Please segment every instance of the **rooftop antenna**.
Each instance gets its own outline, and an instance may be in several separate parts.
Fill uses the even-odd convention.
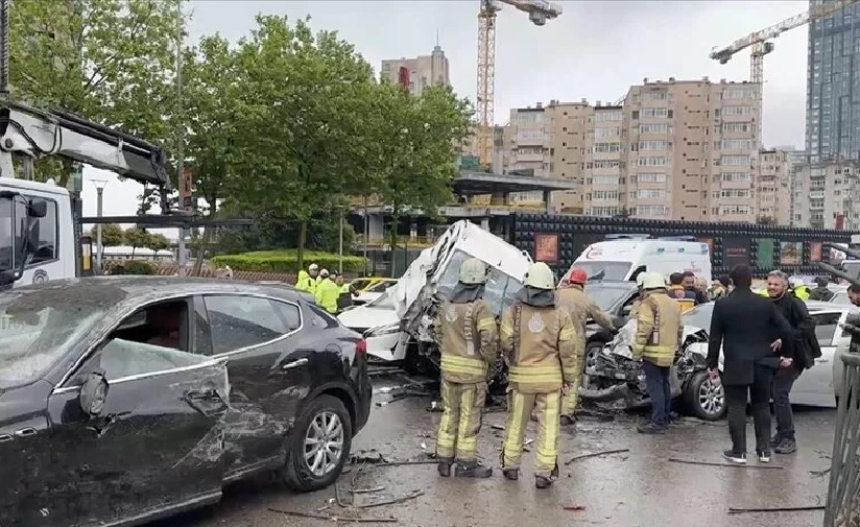
[[[436,47],[438,47],[440,46],[440,42],[439,31],[437,27],[436,32]],[[8,0],[3,0],[4,2]]]

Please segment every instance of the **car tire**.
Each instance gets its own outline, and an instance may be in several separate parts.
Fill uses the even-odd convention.
[[[695,416],[706,421],[717,421],[722,419],[726,414],[727,409],[724,386],[721,384],[714,385],[711,380],[707,371],[701,371],[694,374],[684,394],[684,399],[688,410]]]
[[[590,362],[596,361],[596,356],[601,353],[606,344],[605,342],[597,340],[586,343],[583,360],[582,371],[584,375]]]
[[[352,424],[350,416],[342,400],[330,395],[321,395],[310,402],[302,411],[287,441],[287,453],[283,476],[285,482],[291,489],[301,492],[315,491],[329,486],[339,477],[349,458],[352,438]],[[327,452],[323,451],[321,459],[323,466],[318,468],[316,474],[313,465],[315,457],[311,457],[316,450],[309,440],[325,432],[325,424],[334,422],[331,433],[341,432],[337,436],[340,440],[339,458],[335,461],[326,457]],[[325,440],[324,436],[319,440]]]
[[[406,373],[412,376],[418,376],[431,377],[438,376],[439,370],[430,357],[426,352],[422,353],[421,345],[413,342],[407,348],[406,355],[403,362],[403,368]],[[437,352],[434,348],[431,353]]]

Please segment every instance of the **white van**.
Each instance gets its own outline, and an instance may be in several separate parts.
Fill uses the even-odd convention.
[[[642,238],[640,239],[621,239],[599,242],[589,245],[570,267],[586,270],[590,280],[622,281],[633,280],[642,271],[657,272],[664,276],[677,272],[691,271],[698,277],[705,278],[710,284],[712,273],[709,245],[705,243],[654,238]],[[569,270],[565,278],[571,274]]]

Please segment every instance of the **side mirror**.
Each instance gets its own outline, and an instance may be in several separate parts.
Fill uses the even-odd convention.
[[[47,213],[47,203],[44,201],[34,201],[30,200],[28,210],[28,215],[33,218],[42,218],[46,217]]]
[[[99,417],[103,413],[109,387],[108,383],[105,377],[105,370],[98,368],[91,372],[81,388],[79,399],[79,403],[82,410],[85,414],[91,417]]]

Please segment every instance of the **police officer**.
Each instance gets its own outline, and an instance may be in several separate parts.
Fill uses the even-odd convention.
[[[315,263],[313,263],[309,266],[308,271],[300,270],[297,277],[296,285],[296,289],[302,290],[314,294],[318,280],[319,266]]]
[[[331,278],[327,269],[322,269],[319,274],[321,280],[316,284],[314,292],[316,303],[328,312],[332,314],[336,314],[338,310],[337,304],[339,293],[339,288]]]
[[[477,459],[477,440],[482,420],[482,412],[488,388],[487,381],[499,355],[498,334],[494,313],[489,305],[482,300],[485,283],[488,275],[485,263],[473,258],[463,262],[459,274],[459,281],[448,300],[439,309],[435,322],[435,328],[441,352],[441,389],[443,413],[438,431],[436,449],[438,474],[446,477],[450,475],[452,464],[456,463],[454,477],[485,478],[492,476],[492,468],[482,466]]]
[[[580,365],[584,367],[584,360],[586,340],[586,322],[589,317],[602,328],[612,331],[616,329],[610,316],[606,313],[589,298],[584,290],[588,277],[586,271],[575,267],[570,273],[569,282],[570,286],[559,290],[557,294],[557,304],[567,309],[576,328],[577,334],[577,357]],[[575,422],[574,414],[578,398],[578,391],[571,391],[562,398],[561,425],[569,425]]]
[[[798,299],[805,301],[809,300],[810,294],[810,288],[804,284],[804,282],[798,278],[794,277],[790,277],[789,282],[792,291]]]
[[[538,436],[535,447],[535,482],[538,489],[548,488],[558,473],[557,457],[559,452],[561,400],[562,394],[578,390],[581,368],[576,354],[577,342],[576,328],[566,309],[556,305],[553,273],[545,263],[539,262],[531,265],[525,279],[525,286],[518,292],[515,303],[504,312],[500,329],[501,347],[509,367],[508,410],[501,464],[505,479],[518,480],[525,430],[532,409],[536,407],[538,426]]]
[[[644,295],[637,314],[637,330],[633,348],[634,359],[642,360],[642,369],[646,378],[646,385],[651,403],[651,415],[650,422],[637,428],[640,433],[655,434],[665,433],[669,423],[672,401],[670,375],[676,352],[680,344],[682,335],[681,310],[678,302],[668,296],[664,279],[657,273],[647,273],[643,281]]]

